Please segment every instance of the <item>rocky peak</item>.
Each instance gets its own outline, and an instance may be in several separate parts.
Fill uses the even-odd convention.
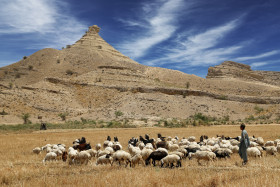
[[[88,30],[88,33],[98,34],[100,30],[100,28],[96,25],[92,25],[94,26],[90,26]]]

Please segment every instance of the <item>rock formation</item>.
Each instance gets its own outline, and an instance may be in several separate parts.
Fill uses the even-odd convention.
[[[4,110],[7,114],[0,116],[0,123],[21,123],[20,114],[25,113],[30,113],[32,122],[39,122],[42,117],[45,122],[60,122],[59,113],[68,113],[67,119],[71,120],[90,119],[97,119],[110,120],[115,118],[115,111],[123,111],[122,118],[139,119],[148,119],[157,118],[161,119],[172,118],[184,119],[197,113],[218,117],[229,116],[231,120],[243,119],[255,113],[254,106],[260,105],[275,116],[280,113],[279,108],[280,99],[279,72],[272,72],[252,71],[250,66],[228,61],[216,67],[210,67],[207,79],[202,78],[177,71],[161,68],[144,66],[123,55],[112,46],[107,43],[99,34],[102,30],[97,26],[91,26],[81,39],[61,50],[51,49],[44,49],[24,58],[18,62],[5,67],[0,68],[0,111]]]
[[[280,86],[280,72],[264,71],[253,71],[249,65],[247,65],[231,61],[226,61],[222,63],[221,64],[214,67],[210,67],[208,70],[207,79],[219,79],[234,78],[246,81],[256,81],[274,85]]]

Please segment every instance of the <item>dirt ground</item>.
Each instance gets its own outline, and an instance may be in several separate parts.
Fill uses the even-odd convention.
[[[261,158],[249,158],[249,162],[247,166],[241,166],[241,160],[237,154],[233,154],[231,158],[226,160],[218,160],[212,163],[199,165],[195,160],[183,160],[182,167],[173,169],[139,165],[133,168],[115,165],[95,166],[96,158],[93,158],[88,165],[69,165],[60,161],[47,163],[45,166],[42,162],[45,153],[37,155],[32,153],[32,149],[38,146],[40,147],[49,143],[54,144],[61,143],[71,147],[73,141],[77,138],[86,137],[87,141],[94,145],[98,143],[102,144],[108,135],[112,136],[118,136],[120,142],[123,146],[123,149],[127,151],[128,140],[132,137],[137,137],[147,133],[152,137],[156,137],[157,133],[161,133],[164,136],[168,136],[188,137],[192,135],[198,139],[200,135],[207,135],[211,137],[218,135],[232,136],[233,137],[240,135],[240,131],[239,126],[210,126],[208,127],[170,128],[144,128],[122,129],[94,129],[72,130],[57,130],[37,131],[30,133],[4,133],[0,134],[0,186],[102,186],[280,186],[279,178],[280,172],[280,156],[267,156],[265,155]],[[280,125],[249,125],[246,128],[249,135],[261,136],[266,141],[280,138]]]

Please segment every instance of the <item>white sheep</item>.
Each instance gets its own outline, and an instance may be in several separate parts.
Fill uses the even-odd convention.
[[[57,157],[56,153],[52,152],[49,152],[49,154],[48,152],[43,160],[43,164],[44,163],[47,161],[51,161],[55,160],[55,162]]]
[[[173,152],[171,152],[167,155],[178,155],[182,160],[184,157],[184,153],[177,151]]]
[[[250,142],[250,147],[257,147],[259,144],[255,142]]]
[[[101,156],[97,159],[96,164],[96,165],[103,164],[101,165],[106,164],[111,164],[113,160],[112,156],[108,154],[106,155]]]
[[[146,145],[142,142],[140,142],[138,146],[140,149],[141,151],[145,146]]]
[[[88,149],[90,150],[85,150],[92,156],[90,157],[95,157],[97,155],[97,151],[92,149]]]
[[[191,143],[186,139],[182,139],[179,143],[179,146],[188,145]]]
[[[262,137],[258,137],[256,141],[256,143],[257,143],[261,146],[262,146],[264,145],[264,141]]]
[[[91,156],[87,151],[81,151],[80,153],[79,151],[77,155],[74,159],[74,163],[79,164],[83,164],[84,162],[86,166],[87,165],[89,160],[90,160]]]
[[[175,154],[170,154],[172,155],[168,155],[160,160],[161,164],[161,167],[165,166],[164,165],[165,163],[167,167],[169,164],[171,164],[170,167],[173,167],[175,163],[177,167],[181,167],[181,160],[180,156],[179,156]]]
[[[33,153],[38,154],[40,154],[42,150],[43,149],[39,147],[35,147],[33,150]]]
[[[210,147],[206,146],[201,146],[200,149],[202,151],[210,151],[211,153],[212,149]]]
[[[105,155],[110,154],[110,151],[106,150],[102,150],[104,151],[100,150],[98,151],[97,152],[97,157],[99,157]]]
[[[111,147],[107,147],[106,146],[105,151],[109,151],[111,155],[112,154],[114,153],[114,149]]]
[[[276,139],[275,141],[274,139],[274,144],[276,147],[279,143],[280,145],[280,139]]]
[[[173,144],[169,142],[167,145],[168,150],[170,151],[174,151],[178,149],[179,147],[179,145],[175,144]]]
[[[74,159],[75,159],[78,153],[78,151],[71,147],[68,149],[68,159],[69,157],[68,161],[69,159],[69,164],[70,164],[74,163]]]
[[[277,144],[277,152],[280,153],[280,144]]]
[[[215,153],[207,151],[197,151],[196,153],[190,154],[188,155],[191,155],[190,158],[196,158],[199,165],[201,165],[200,160],[211,161],[215,160],[216,158],[216,157]]]
[[[230,146],[229,148],[232,152],[233,153],[238,153],[239,151],[239,146],[235,145],[234,146]]]
[[[150,156],[150,155],[153,151],[154,150],[145,148],[141,151],[141,155],[144,161],[145,160]]]
[[[230,142],[232,146],[238,146],[240,142],[239,141],[235,139],[231,139]]]
[[[267,141],[264,146],[266,147],[270,146],[274,146],[274,141]]]
[[[168,153],[167,149],[163,148],[159,148],[154,151],[166,152],[168,155]]]
[[[106,147],[112,147],[113,146],[113,142],[107,140],[105,141],[104,141],[103,146],[104,150]]]
[[[277,153],[277,148],[274,146],[267,146],[269,147],[264,147],[264,149],[266,152],[266,154],[271,155],[276,155]]]
[[[123,161],[126,163],[126,167],[127,166],[129,162],[131,165],[131,155],[129,153],[122,150],[120,150],[116,152],[112,155],[113,159],[113,160],[111,164],[112,166],[115,161],[119,161],[119,163],[120,165],[122,160]]]
[[[137,154],[135,155],[131,158],[131,167],[135,167],[136,163],[137,164],[139,165],[140,162],[144,167],[145,164],[143,159],[141,155],[139,154]]]
[[[195,142],[196,138],[194,136],[190,136],[189,138],[188,136],[188,141],[191,142]]]
[[[256,147],[249,147],[247,150],[247,155],[251,157],[261,157],[261,155],[262,155],[260,150]]]
[[[153,150],[154,149],[152,144],[151,143],[147,143],[145,146],[146,149],[150,149]]]
[[[97,151],[101,149],[101,144],[99,143],[95,145],[96,152]]]
[[[216,143],[214,140],[210,139],[206,141],[206,144],[212,146],[214,146]]]
[[[136,155],[137,154],[141,154],[141,151],[139,147],[134,147],[133,145],[129,144],[128,147],[129,152],[131,155],[132,156]]]

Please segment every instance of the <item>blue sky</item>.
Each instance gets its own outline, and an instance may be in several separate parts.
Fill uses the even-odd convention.
[[[104,39],[118,50],[141,64],[179,70],[189,74],[205,77],[209,66],[217,65],[224,61],[229,60],[251,65],[254,70],[280,71],[280,0],[213,0],[209,1],[203,0],[78,0],[0,0],[0,67],[19,61],[24,56],[28,56],[41,49],[49,47],[59,49],[78,40],[91,25],[98,25],[101,29],[100,34]]]

